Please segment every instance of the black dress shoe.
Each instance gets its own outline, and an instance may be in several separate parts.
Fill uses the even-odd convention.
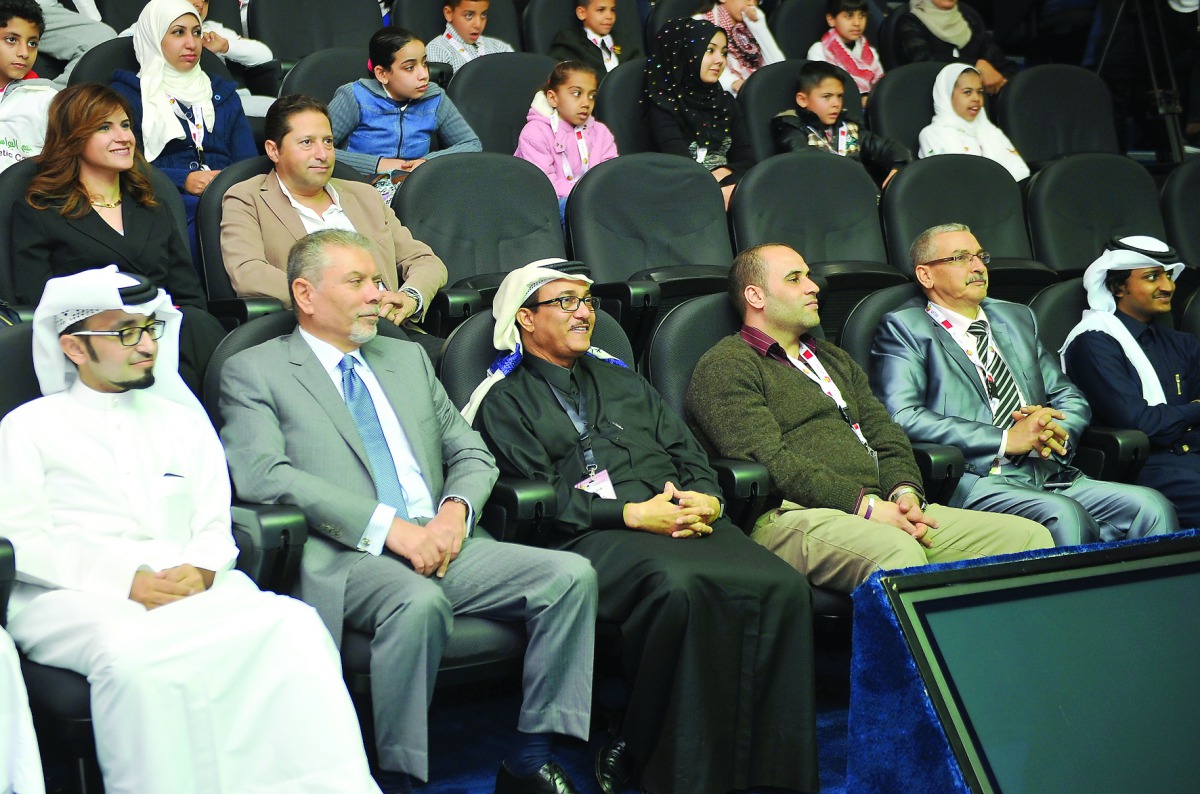
[[[563,769],[552,760],[527,777],[517,777],[502,763],[497,776],[495,794],[580,794]]]
[[[604,794],[619,794],[624,790],[632,775],[631,763],[628,754],[625,740],[620,737],[615,737],[605,744],[597,754],[595,764],[595,774],[598,785]]]

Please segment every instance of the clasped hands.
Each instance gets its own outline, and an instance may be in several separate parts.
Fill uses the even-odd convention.
[[[140,604],[149,610],[175,602],[207,590],[211,585],[215,575],[212,571],[196,568],[188,563],[154,572],[149,570],[140,570],[135,573],[129,595],[130,599]]]
[[[393,521],[392,526],[385,541],[386,548],[409,562],[417,573],[423,576],[436,575],[439,579],[445,576],[450,564],[459,555],[466,532],[467,510],[461,503],[447,500],[443,502],[436,516],[423,526],[397,517]]]
[[[919,497],[910,491],[899,495],[894,502],[876,496],[869,520],[895,527],[907,533],[926,548],[932,547],[931,542],[925,537],[929,529],[938,527],[937,521],[922,512]],[[864,498],[858,514],[864,518],[869,499]]]
[[[694,491],[685,491],[668,481],[661,493],[642,503],[627,503],[622,511],[626,526],[675,538],[699,537],[710,534],[713,530],[711,525],[720,515],[720,501],[714,497]]]
[[[1053,453],[1064,457],[1067,453],[1068,434],[1066,429],[1055,420],[1065,419],[1065,414],[1053,408],[1036,405],[1026,405],[1013,412],[1012,417],[1015,424],[1009,428],[1005,450],[1006,455],[1021,455],[1033,452],[1045,460]]]

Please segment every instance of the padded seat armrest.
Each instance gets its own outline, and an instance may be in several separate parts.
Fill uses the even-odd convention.
[[[208,302],[209,312],[214,316],[220,318],[231,318],[242,324],[266,315],[284,311],[283,303],[276,298],[258,297],[249,297],[245,298],[233,298],[212,300]]]
[[[555,491],[549,483],[533,480],[510,477],[501,477],[497,481],[479,519],[479,524],[498,540],[533,545],[543,545],[549,530],[549,524],[556,512],[557,504]]]
[[[15,558],[13,546],[7,538],[0,537],[0,626],[4,625],[6,621],[7,608],[13,582],[15,578]]]
[[[294,584],[308,530],[307,522],[303,513],[298,507],[283,505],[266,505],[241,503],[231,506],[234,539],[239,549],[237,567],[263,589],[285,594],[289,592]]]
[[[659,285],[664,297],[670,298],[682,295],[690,296],[723,293],[727,291],[729,279],[729,266],[687,264],[648,268],[630,275],[630,280],[642,280],[653,281]]]
[[[439,290],[429,303],[423,325],[428,332],[445,339],[455,327],[468,317],[481,311],[484,306],[483,298],[477,290],[452,287]]]
[[[957,447],[921,442],[911,444],[921,474],[927,501],[945,505],[953,493],[963,473],[965,463],[963,454]]]
[[[1147,459],[1150,449],[1150,443],[1146,434],[1137,430],[1090,426],[1083,432],[1073,462],[1082,471],[1093,478],[1121,482],[1133,482]]]
[[[765,466],[757,462],[720,458],[712,458],[709,463],[718,475],[718,481],[725,499],[725,515],[745,531],[749,532],[753,525],[764,511],[764,506],[770,491],[770,478]]]
[[[661,303],[661,289],[658,284],[648,280],[631,280],[621,282],[595,283],[591,286],[591,294],[601,299],[603,309],[618,320],[631,338],[640,317],[653,315]]]

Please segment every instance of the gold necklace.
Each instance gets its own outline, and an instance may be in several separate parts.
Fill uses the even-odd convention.
[[[92,201],[90,205],[100,208],[111,209],[119,207],[122,203],[122,199],[118,197],[115,202],[109,203]]]

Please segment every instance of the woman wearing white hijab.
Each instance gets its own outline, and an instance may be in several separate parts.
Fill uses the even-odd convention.
[[[928,61],[948,63],[955,62],[973,66],[980,73],[985,89],[992,94],[997,93],[1016,70],[1016,65],[1010,62],[987,31],[983,20],[973,8],[961,6],[957,0],[909,0],[909,11],[901,16],[896,25],[896,34],[899,45],[899,62],[903,64]]]
[[[945,66],[938,74],[933,89],[934,115],[932,122],[921,131],[919,138],[919,158],[943,154],[970,154],[987,157],[1004,166],[1017,181],[1030,176],[1030,170],[1006,135],[988,119],[983,103],[984,89],[981,76],[977,70],[965,64],[956,63]]]
[[[192,4],[186,0],[149,0],[133,29],[134,47],[140,66],[137,76],[126,70],[115,71],[110,85],[131,103],[135,132],[146,159],[166,173],[182,192],[191,227],[199,196],[220,170],[235,162],[255,156],[258,152],[234,83],[218,76],[205,74],[199,63],[203,48],[201,20]]]

